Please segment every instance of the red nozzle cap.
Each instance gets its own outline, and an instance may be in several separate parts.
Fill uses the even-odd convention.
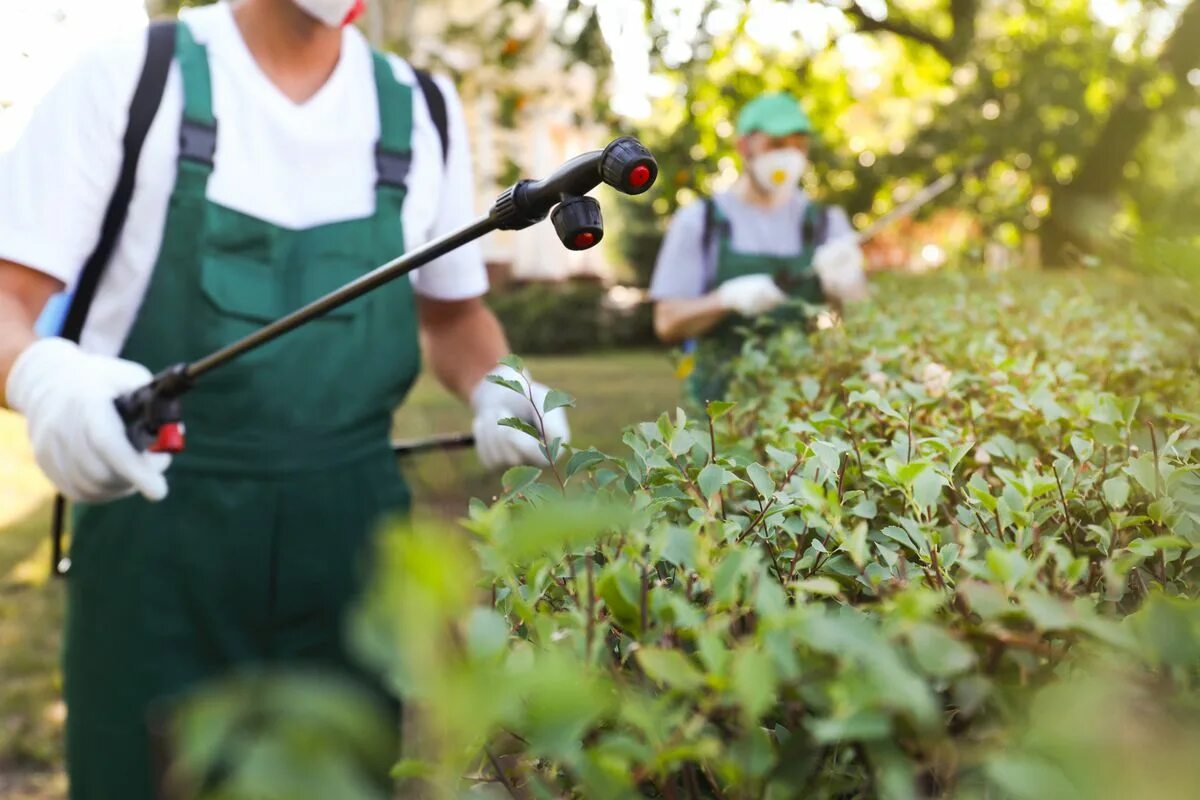
[[[580,250],[592,247],[597,241],[595,234],[589,231],[585,231],[576,235],[573,241],[574,248]]]
[[[181,453],[185,448],[185,435],[183,423],[167,423],[160,427],[157,438],[153,445],[149,448],[151,452],[160,453]]]
[[[637,189],[642,187],[648,183],[652,175],[650,168],[644,164],[639,164],[631,170],[629,177],[629,183],[631,187]]]

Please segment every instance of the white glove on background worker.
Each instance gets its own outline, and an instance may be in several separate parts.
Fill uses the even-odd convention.
[[[831,241],[817,249],[814,255],[813,265],[827,297],[844,302],[850,302],[865,299],[868,293],[864,269],[865,261],[861,248],[854,237],[846,236]]]
[[[724,308],[738,313],[744,316],[756,316],[767,312],[788,300],[788,296],[776,285],[772,276],[765,274],[757,274],[738,277],[721,284],[716,290],[717,297]]]
[[[473,429],[478,457],[485,468],[494,469],[525,464],[547,467],[548,461],[539,448],[539,442],[522,431],[499,425],[500,420],[516,416],[538,428],[537,416],[528,396],[519,394],[504,386],[492,383],[485,378],[471,393],[471,406],[475,413]],[[549,388],[506,366],[500,364],[489,373],[516,382],[529,389],[540,414]],[[560,437],[567,444],[570,434],[565,408],[558,408],[542,415],[547,442]]]
[[[102,502],[113,500],[138,492],[154,502],[167,496],[167,482],[163,474],[172,462],[169,454],[140,453],[128,442],[124,424],[114,406],[115,397],[149,383],[153,375],[143,366],[126,360],[85,353],[75,344],[60,337],[39,340],[23,351],[12,366],[6,385],[7,404],[25,416],[36,462],[62,494],[73,501]]]

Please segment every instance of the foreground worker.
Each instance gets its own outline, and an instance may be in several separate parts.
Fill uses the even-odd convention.
[[[343,641],[343,615],[361,585],[368,536],[382,515],[406,510],[410,501],[389,446],[390,419],[419,372],[421,341],[435,376],[473,408],[480,457],[489,468],[543,459],[533,439],[496,423],[504,417],[536,418],[530,401],[485,380],[508,350],[502,328],[480,300],[488,285],[479,250],[469,245],[243,358],[200,382],[184,401],[189,448],[177,457],[137,452],[128,442],[112,398],[149,382],[151,372],[214,350],[379,265],[472,219],[473,184],[462,109],[451,86],[441,82],[445,142],[430,100],[408,63],[374,52],[348,21],[362,4],[352,0],[240,0],[185,12],[174,35],[174,61],[144,147],[125,227],[93,301],[79,346],[63,338],[34,339],[33,326],[49,296],[74,285],[101,231],[122,159],[123,132],[148,45],[144,34],[84,59],[41,104],[20,143],[0,163],[0,400],[25,416],[37,462],[61,492],[77,504],[65,647],[68,769],[73,799],[140,800],[155,795],[147,721],[182,690],[247,663],[299,663],[353,672]],[[566,418],[560,409],[545,417],[547,436],[567,438]],[[541,404],[547,388],[533,383],[534,399]]]
[[[672,222],[659,253],[649,293],[655,303],[655,330],[661,339],[672,344],[696,339],[686,393],[698,404],[722,397],[728,385],[730,363],[741,349],[747,322],[765,317],[775,324],[803,319],[804,313],[793,300],[814,304],[850,302],[866,296],[862,253],[846,214],[839,208],[825,206],[809,198],[799,186],[806,167],[813,126],[797,99],[787,94],[773,93],[758,97],[742,108],[736,124],[737,147],[744,169],[732,189],[681,209]]]

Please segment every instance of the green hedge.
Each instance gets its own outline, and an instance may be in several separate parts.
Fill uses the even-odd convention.
[[[513,351],[529,355],[578,353],[602,349],[656,346],[650,303],[642,303],[627,311],[606,307],[606,288],[594,282],[565,282],[561,283],[532,283],[496,292],[489,296],[488,302],[504,326]]]
[[[553,469],[517,468],[505,474],[500,498],[470,507],[466,538],[427,523],[396,530],[382,541],[374,585],[354,623],[358,649],[408,704],[406,755],[395,770],[408,796],[626,798],[1191,798],[1200,777],[1200,606],[1197,602],[1200,529],[1200,450],[1195,327],[1143,311],[1119,276],[1106,272],[1086,280],[1016,275],[1005,281],[964,282],[948,276],[890,283],[839,327],[804,337],[794,331],[748,347],[737,365],[736,405],[714,403],[700,420],[676,412],[629,428],[624,453],[560,449]],[[336,719],[351,730],[314,759],[312,738],[294,736],[296,705],[283,716],[249,692],[234,704],[248,755],[263,749],[314,787],[326,770],[353,777],[370,740],[348,712]],[[225,797],[248,797],[270,786],[259,759],[225,761]],[[198,702],[184,741],[210,742],[229,717],[211,712],[220,699]],[[184,749],[194,755],[183,775],[206,766],[203,748]]]

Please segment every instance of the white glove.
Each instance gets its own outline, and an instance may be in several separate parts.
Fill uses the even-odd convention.
[[[735,311],[744,316],[756,316],[767,312],[788,300],[788,296],[776,285],[773,278],[766,274],[754,274],[732,279],[721,284],[716,291],[719,301],[725,309]]]
[[[565,408],[558,408],[542,414],[544,399],[550,390],[507,366],[499,365],[490,374],[520,383],[522,387],[531,390],[533,404],[527,395],[518,394],[505,386],[494,384],[485,378],[472,392],[471,405],[475,413],[473,428],[478,456],[485,468],[494,469],[524,464],[547,466],[548,461],[540,449],[539,442],[524,432],[498,424],[502,419],[516,417],[540,428],[533,405],[541,415],[547,441],[552,442],[558,437],[567,444],[570,434]]]
[[[25,416],[36,461],[55,486],[72,501],[105,502],[139,492],[152,502],[164,499],[168,490],[164,473],[172,461],[170,455],[138,452],[127,439],[124,424],[114,406],[116,396],[147,384],[153,377],[145,367],[130,361],[85,353],[76,344],[61,338],[42,339],[25,349],[13,364],[5,387],[9,406]]]
[[[814,256],[813,265],[825,294],[829,297],[844,302],[849,302],[864,299],[867,295],[867,286],[864,269],[865,260],[861,248],[853,236],[846,236],[832,241],[818,248]]]

